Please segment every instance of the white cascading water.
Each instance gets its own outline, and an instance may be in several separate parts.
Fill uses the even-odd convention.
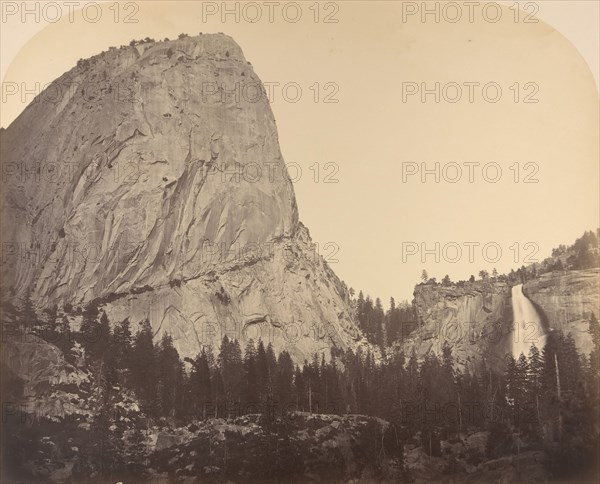
[[[512,301],[514,332],[512,342],[512,353],[514,358],[518,359],[521,353],[528,356],[532,344],[536,346],[541,352],[545,345],[546,341],[546,337],[540,316],[531,301],[524,295],[523,291],[522,284],[512,287]]]

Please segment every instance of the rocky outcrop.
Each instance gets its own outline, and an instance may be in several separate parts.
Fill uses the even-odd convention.
[[[561,330],[566,334],[572,335],[580,351],[585,354],[589,354],[592,349],[592,341],[589,332],[589,320],[593,311],[597,318],[600,314],[600,268],[575,271],[558,271],[544,274],[540,277],[525,283],[523,289],[524,293],[534,304],[551,330]]]
[[[268,423],[258,415],[247,415],[233,420],[215,419],[197,423],[193,432],[177,429],[170,433],[173,445],[165,447],[163,443],[168,442],[164,431],[158,434],[156,449],[149,457],[149,467],[156,482],[202,482],[206,481],[265,482],[275,479],[282,482],[356,482],[401,482],[401,464],[398,458],[401,451],[396,432],[389,423],[378,418],[355,415],[340,416],[334,415],[318,415],[296,412]]]
[[[165,332],[171,334],[178,351],[184,355],[194,355],[203,344],[218,347],[224,335],[244,341],[261,338],[266,343],[271,342],[277,351],[287,350],[296,362],[302,362],[315,352],[328,354],[331,347],[343,348],[367,346],[367,342],[356,328],[343,285],[319,255],[314,252],[307,230],[300,226],[295,237],[274,241],[272,253],[263,257],[250,256],[241,260],[219,265],[212,271],[197,278],[182,281],[176,285],[166,285],[150,291],[123,296],[105,306],[110,319],[116,321],[128,317],[133,321],[151,320],[158,338]]]
[[[461,367],[478,364],[485,358],[489,364],[495,367],[501,367],[505,352],[510,351],[510,335],[512,323],[512,312],[510,302],[510,287],[507,283],[479,281],[459,286],[446,287],[437,285],[421,284],[415,287],[413,303],[417,317],[414,331],[403,345],[408,355],[414,350],[419,358],[431,351],[440,356],[445,340],[451,347],[456,364]]]
[[[3,349],[1,357],[3,378],[18,379],[21,383],[22,394],[17,396],[16,402],[8,402],[3,398],[4,403],[11,418],[20,418],[26,415],[49,418],[63,417],[76,413],[83,413],[82,401],[79,397],[80,387],[89,383],[88,375],[65,361],[62,352],[55,346],[31,334],[24,334],[22,338],[9,340],[8,344],[3,344]]]
[[[39,307],[55,304],[81,306],[95,300],[104,306],[113,319],[129,316],[133,323],[148,317],[157,335],[171,333],[182,356],[195,356],[202,344],[215,343],[225,334],[243,339],[251,332],[256,338],[259,326],[270,332],[276,349],[290,349],[297,361],[335,345],[343,348],[360,344],[346,289],[314,250],[307,230],[299,223],[294,192],[280,152],[275,121],[263,86],[237,44],[228,36],[218,34],[161,42],[150,42],[114,49],[82,62],[54,82],[2,134],[1,157],[11,176],[2,202],[2,228],[7,237],[2,278],[8,294],[19,297],[30,289]]]
[[[508,455],[490,460],[486,450],[486,445],[489,439],[489,435],[486,431],[467,434],[459,434],[449,439],[440,441],[443,456],[437,457],[428,455],[422,446],[407,444],[405,448],[405,460],[414,484],[423,484],[431,482],[484,483],[497,484],[515,482],[544,482],[548,480],[549,474],[544,467],[547,457],[542,451],[525,449],[517,455]]]
[[[439,355],[445,340],[452,346],[454,358],[458,366],[466,366],[484,361],[497,369],[504,368],[506,354],[511,352],[513,338],[532,336],[515,334],[513,322],[510,285],[504,282],[478,281],[458,286],[445,287],[440,285],[420,284],[415,287],[413,303],[417,319],[410,329],[415,329],[404,342],[403,349],[409,356],[413,349],[419,358],[432,351]],[[599,314],[600,299],[599,268],[586,270],[553,272],[525,282],[523,292],[534,304],[548,331],[557,330],[572,334],[580,352],[587,355],[592,349],[588,326],[591,313]]]

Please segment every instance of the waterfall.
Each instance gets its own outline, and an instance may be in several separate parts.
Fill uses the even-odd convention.
[[[524,294],[522,284],[512,287],[512,298],[513,320],[514,330],[512,342],[512,353],[514,358],[518,359],[521,353],[528,357],[531,345],[534,344],[540,351],[544,348],[546,341],[546,337],[541,318],[533,304]]]

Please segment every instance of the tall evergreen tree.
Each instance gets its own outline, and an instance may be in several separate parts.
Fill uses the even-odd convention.
[[[286,412],[294,408],[291,404],[295,403],[293,381],[294,377],[294,366],[291,357],[287,351],[283,351],[279,355],[277,362],[277,366],[275,378],[275,395],[276,403],[281,412]]]
[[[80,341],[86,353],[90,358],[95,358],[95,347],[101,336],[100,324],[98,320],[99,312],[97,305],[90,303],[85,308],[82,314],[82,319],[79,331]]]
[[[378,345],[383,351],[385,350],[383,336],[384,311],[382,305],[380,298],[376,298],[374,307],[372,313],[372,329],[373,339],[374,343]]]
[[[147,319],[142,322],[141,328],[135,337],[132,354],[131,367],[132,382],[134,383],[134,388],[145,411],[155,414],[158,410],[157,405],[157,398],[156,375],[157,375],[155,350],[153,342],[153,333],[149,322]]]
[[[237,340],[230,341],[225,335],[222,341],[218,358],[219,362],[220,375],[223,383],[223,391],[226,415],[231,416],[235,410],[235,407],[240,405],[243,375],[243,366],[241,349]]]
[[[247,344],[244,351],[243,368],[244,366],[244,389],[242,397],[243,406],[247,409],[252,407],[252,413],[258,412],[260,393],[259,381],[257,373],[257,354],[255,345],[253,340],[251,338]]]
[[[209,405],[212,397],[212,389],[208,356],[204,346],[201,351],[192,362],[192,367],[189,380],[189,396],[192,414],[206,420]]]
[[[178,353],[173,344],[172,337],[165,332],[157,348],[156,360],[157,376],[157,387],[159,411],[162,416],[167,416],[174,417],[180,414],[182,410],[183,394],[183,370],[181,361]]]
[[[266,350],[261,339],[259,340],[256,352],[256,369],[257,379],[258,395],[260,404],[265,406],[269,398],[269,387],[270,389],[269,374],[270,370]]]
[[[111,332],[110,323],[106,312],[102,312],[99,322],[98,329],[99,327],[98,337],[96,341],[92,344],[93,352],[93,356],[100,359],[105,357],[106,353],[111,350],[111,344],[112,336]]]
[[[32,300],[32,296],[31,289],[27,289],[24,295],[21,310],[21,315],[20,321],[23,327],[30,330],[36,328],[39,322],[35,307]]]
[[[116,362],[119,369],[130,369],[131,365],[132,343],[131,325],[128,317],[116,324],[113,333],[113,348],[111,348],[115,355]]]

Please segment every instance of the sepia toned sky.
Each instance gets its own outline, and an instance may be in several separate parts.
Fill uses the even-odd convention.
[[[3,96],[0,126],[7,127],[33,97],[5,96],[7,82],[34,89],[36,82],[43,86],[74,66],[76,61],[139,38],[176,38],[179,33],[220,32],[233,36],[263,82],[275,83],[273,105],[284,161],[300,165],[302,174],[294,185],[301,218],[336,273],[350,286],[387,301],[391,297],[409,300],[424,268],[439,280],[447,273],[454,280],[465,279],[483,269],[504,272],[528,262],[526,255],[541,261],[558,244],[573,242],[583,232],[599,225],[598,1],[528,2],[546,22],[525,23],[528,13],[502,7],[500,20],[492,23],[496,10],[476,8],[471,22],[464,2],[455,2],[462,10],[460,20],[451,23],[457,12],[430,1],[428,8],[440,10],[439,23],[433,14],[409,13],[422,2],[320,2],[299,2],[302,17],[294,24],[295,6],[284,16],[281,8],[294,2],[280,2],[270,23],[268,5],[255,1],[262,11],[261,20],[251,23],[257,12],[241,4],[239,22],[231,14],[222,19],[221,2],[105,2],[100,20],[93,24],[78,10],[54,23],[36,22],[32,14],[22,22],[20,11],[1,20]],[[303,95],[295,102],[290,101],[296,90],[282,91],[285,85],[300,86]],[[439,82],[439,103],[434,92],[421,99],[421,88],[434,89]],[[422,182],[421,168],[433,170]],[[430,253],[423,261],[421,251],[424,243]],[[439,180],[435,180],[436,162],[439,167]],[[471,262],[468,246],[474,247]],[[409,256],[409,248],[420,252]]]

